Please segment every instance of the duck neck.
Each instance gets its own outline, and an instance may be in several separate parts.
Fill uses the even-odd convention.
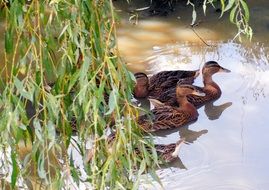
[[[193,118],[195,118],[199,115],[198,114],[197,110],[194,105],[190,103],[187,99],[187,96],[182,96],[178,95],[177,98],[177,100],[180,106],[180,109],[183,109],[188,112],[192,114]]]
[[[206,72],[203,76],[203,82],[205,86],[208,84],[209,84],[214,82],[212,78],[212,74],[207,74]]]
[[[221,92],[220,88],[217,84],[217,83],[214,82],[212,78],[212,74],[205,74],[203,77],[204,88],[205,90],[209,90],[213,92],[219,93]]]
[[[145,98],[148,94],[149,93],[148,89],[148,85],[135,85],[134,92],[135,99],[136,98]]]

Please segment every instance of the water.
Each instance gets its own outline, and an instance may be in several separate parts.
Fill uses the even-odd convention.
[[[222,96],[212,104],[207,105],[199,109],[199,116],[198,121],[183,128],[155,133],[155,143],[170,143],[175,142],[180,138],[185,137],[187,142],[182,148],[179,155],[179,159],[170,165],[158,170],[158,174],[163,183],[163,187],[152,181],[150,176],[145,175],[140,189],[170,189],[191,190],[195,189],[204,190],[261,190],[269,189],[269,146],[268,110],[269,100],[269,41],[269,17],[266,13],[269,7],[268,2],[262,0],[258,2],[250,2],[251,6],[252,27],[254,28],[254,38],[251,43],[244,40],[242,44],[233,40],[236,33],[236,28],[228,22],[228,18],[215,19],[216,14],[212,9],[208,9],[208,17],[199,16],[198,19],[202,19],[201,23],[195,30],[209,46],[200,40],[188,25],[191,19],[182,21],[177,19],[177,15],[183,18],[190,17],[190,11],[182,9],[166,18],[150,18],[143,15],[137,25],[130,24],[127,20],[123,22],[118,30],[119,40],[119,48],[130,70],[134,72],[141,71],[151,74],[164,70],[185,69],[191,70],[201,68],[204,62],[211,60],[217,61],[224,67],[230,69],[232,73],[218,73],[213,77],[223,91]],[[194,81],[196,85],[202,86],[201,77]],[[118,9],[126,9],[126,5],[118,3]],[[135,8],[141,7],[134,2],[130,7]],[[120,12],[124,17],[129,18],[124,12]]]
[[[236,32],[236,28],[225,18],[218,20],[217,15],[212,9],[208,9],[207,18],[199,14],[197,19],[203,21],[195,30],[210,46],[205,45],[197,36],[189,26],[191,19],[191,8],[180,8],[178,12],[172,13],[169,17],[161,18],[150,18],[142,14],[137,26],[128,22],[128,15],[124,11],[120,13],[125,19],[118,29],[119,41],[119,48],[130,70],[134,72],[143,71],[149,74],[153,74],[162,70],[181,69],[196,69],[201,67],[205,61],[212,60],[218,61],[221,65],[233,71],[227,74],[221,73],[215,75],[214,79],[220,86],[223,92],[218,100],[199,109],[199,117],[197,121],[184,128],[156,133],[156,143],[170,143],[175,142],[184,136],[187,142],[182,148],[179,155],[179,159],[170,165],[156,171],[163,182],[163,188],[149,177],[145,175],[141,184],[141,189],[170,189],[191,190],[195,189],[204,190],[269,190],[269,149],[268,145],[269,141],[268,115],[269,95],[269,66],[268,62],[269,42],[269,17],[267,13],[269,6],[267,0],[250,1],[252,9],[251,13],[252,25],[254,29],[254,38],[252,42],[239,43],[232,40]],[[116,1],[118,9],[126,9],[127,5],[118,0]],[[4,42],[0,41],[0,55],[3,55]],[[202,85],[202,81],[200,77],[195,81],[195,85]],[[132,1],[131,7],[144,7],[136,4]],[[3,32],[0,32],[0,38],[3,38]],[[4,62],[0,60],[0,66]],[[0,26],[0,31],[4,30]]]

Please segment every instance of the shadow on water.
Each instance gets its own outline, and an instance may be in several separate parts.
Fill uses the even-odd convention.
[[[188,144],[190,143],[194,143],[199,137],[208,132],[209,131],[205,129],[198,131],[190,130],[189,128],[190,124],[188,124],[183,127],[172,129],[157,131],[151,134],[154,136],[162,137],[166,137],[174,133],[178,133],[180,137],[180,138],[184,138],[186,143]]]

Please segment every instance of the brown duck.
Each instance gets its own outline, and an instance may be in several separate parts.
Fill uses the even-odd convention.
[[[188,101],[192,103],[195,107],[199,107],[210,101],[218,99],[221,95],[221,90],[219,86],[213,81],[212,76],[216,73],[223,72],[227,73],[231,71],[227,69],[220,66],[217,62],[213,61],[210,61],[205,63],[203,67],[202,72],[204,87],[201,88],[196,86],[192,86],[204,92],[206,96],[188,95],[187,97]],[[175,89],[169,89],[161,94],[157,99],[162,102],[168,105],[174,106],[178,106],[178,102],[176,98],[175,97]],[[181,83],[185,84],[185,81],[181,79]]]
[[[160,144],[156,144],[155,147],[156,151],[158,155],[162,160],[163,161],[168,163],[174,161],[178,156],[181,145],[185,142],[184,138],[181,139],[175,143],[167,144],[168,145]]]
[[[173,161],[177,158],[178,158],[179,151],[182,145],[185,141],[185,138],[182,138],[175,143],[167,144],[155,144],[154,146],[156,150],[158,157],[164,162],[168,163]],[[113,133],[109,135],[107,140],[110,147],[110,149],[112,145],[115,140],[116,136],[116,133]],[[90,153],[90,157],[87,158],[87,161],[91,160],[92,156],[93,153]],[[146,147],[147,151],[151,152],[153,150],[149,147]],[[135,149],[136,153],[140,155],[140,151],[137,149]],[[112,150],[108,150],[111,152],[112,152]]]
[[[196,88],[195,88],[191,85],[183,85],[179,83],[176,88],[176,96],[178,103],[182,106],[178,107],[173,107],[168,105],[162,104],[152,110],[151,111],[151,118],[150,115],[143,115],[138,118],[138,123],[139,125],[144,131],[149,132],[158,131],[156,130],[175,128],[183,126],[188,123],[197,119],[198,115],[198,113],[195,107],[189,102],[188,103],[187,95],[194,94],[199,96],[203,96],[205,94]]]
[[[150,96],[153,98],[157,97],[161,94],[169,89],[174,88],[175,88],[177,83],[180,79],[184,79],[184,83],[187,84],[191,84],[193,83],[195,78],[199,75],[199,70],[191,71],[179,70],[175,70],[177,71],[163,71],[156,74],[149,78],[148,77],[145,73],[135,73],[136,80],[136,84],[134,90],[134,97],[137,98],[144,98],[148,96]]]

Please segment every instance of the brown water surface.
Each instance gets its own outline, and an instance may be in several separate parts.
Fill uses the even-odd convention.
[[[245,40],[241,43],[233,39],[236,33],[236,29],[226,18],[216,19],[217,14],[213,9],[208,9],[206,18],[199,13],[198,19],[202,22],[194,29],[208,45],[201,41],[189,26],[191,13],[191,9],[181,8],[167,17],[162,18],[142,16],[148,13],[142,13],[137,25],[131,24],[128,20],[129,14],[123,11],[119,13],[125,17],[118,31],[118,42],[120,51],[130,70],[134,72],[140,71],[153,74],[163,70],[187,69],[189,70],[201,68],[204,62],[211,60],[217,61],[223,66],[231,70],[231,74],[221,73],[215,75],[214,79],[219,85],[223,91],[222,95],[218,100],[199,109],[199,118],[196,122],[180,129],[169,131],[164,131],[156,134],[155,142],[170,143],[175,142],[180,138],[185,137],[187,142],[182,148],[178,160],[167,167],[157,171],[162,181],[164,189],[170,189],[191,190],[195,189],[204,190],[264,190],[269,189],[269,146],[269,120],[268,116],[269,96],[269,17],[268,13],[269,2],[265,0],[259,1],[250,1],[251,13],[251,23],[254,30],[254,39],[250,42]],[[150,184],[151,178],[146,175],[140,189],[162,189],[157,183]],[[128,6],[120,1],[117,1],[116,7],[121,10],[141,8],[141,4],[132,3]],[[194,84],[202,86],[201,76]]]

